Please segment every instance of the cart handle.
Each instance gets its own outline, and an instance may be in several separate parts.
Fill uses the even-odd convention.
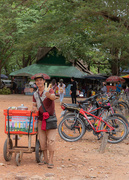
[[[8,122],[8,137],[10,140],[10,133],[9,120],[9,114],[10,106],[7,110]]]
[[[29,124],[28,134],[28,138],[29,136],[30,128],[32,116],[32,110],[31,112]]]

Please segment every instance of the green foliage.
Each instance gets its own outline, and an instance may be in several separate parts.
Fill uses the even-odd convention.
[[[0,94],[6,95],[11,94],[11,90],[9,88],[5,87],[2,89],[0,89]]]

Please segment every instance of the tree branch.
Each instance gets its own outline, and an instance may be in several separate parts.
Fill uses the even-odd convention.
[[[5,61],[3,62],[2,60],[1,67],[1,68],[5,65],[8,60],[13,53],[15,51],[12,51],[7,57]]]
[[[14,8],[12,9],[17,9],[20,5],[24,4],[27,0],[24,0]]]
[[[16,62],[20,69],[22,68],[17,59],[16,58]]]
[[[40,7],[41,10],[41,7],[49,0],[45,0]]]
[[[123,22],[123,19],[119,17],[113,15],[109,15],[108,12],[104,11],[98,13],[104,17],[104,18],[109,19],[112,21],[120,23],[121,22]],[[129,31],[129,24],[128,26],[127,21],[126,22],[125,20],[124,25]]]
[[[12,48],[13,44],[12,45],[8,47],[3,49],[2,54],[3,55],[5,55],[8,50]]]

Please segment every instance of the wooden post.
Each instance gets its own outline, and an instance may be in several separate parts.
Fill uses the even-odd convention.
[[[100,153],[104,153],[105,151],[105,150],[107,143],[109,134],[105,132],[104,131],[102,140],[99,151]]]

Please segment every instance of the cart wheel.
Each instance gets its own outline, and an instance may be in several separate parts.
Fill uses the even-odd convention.
[[[17,153],[16,156],[16,165],[19,166],[21,162],[20,155],[20,153]]]
[[[36,142],[35,152],[36,158],[37,163],[42,162],[43,156],[43,151],[40,150],[40,143],[38,139]]]
[[[8,144],[8,139],[6,139],[4,145],[3,150],[3,154],[4,158],[6,161],[10,161],[12,156],[12,152],[9,152],[8,150],[13,148],[13,144],[11,139],[9,139],[9,143]]]

